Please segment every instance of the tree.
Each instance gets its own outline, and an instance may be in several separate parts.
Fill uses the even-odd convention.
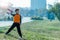
[[[55,4],[47,11],[52,12],[57,16],[57,17],[60,22],[60,3],[57,3]]]

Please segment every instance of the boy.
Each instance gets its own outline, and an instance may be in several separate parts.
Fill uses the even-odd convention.
[[[19,15],[19,9],[17,9],[15,10],[16,14],[10,14],[14,17],[13,20],[14,18],[14,23],[13,24],[10,28],[6,33],[6,35],[14,28],[16,27],[17,29],[17,31],[20,37],[22,38],[22,34],[20,29],[21,21],[21,15]]]

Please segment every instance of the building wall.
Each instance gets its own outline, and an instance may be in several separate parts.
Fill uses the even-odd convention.
[[[46,0],[31,0],[31,8],[34,9],[45,9],[46,7]]]
[[[44,14],[46,10],[46,0],[31,0],[31,9],[34,10],[34,11],[33,15],[36,16],[44,16]]]

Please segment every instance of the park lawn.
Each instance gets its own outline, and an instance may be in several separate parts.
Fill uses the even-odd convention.
[[[51,22],[48,20],[36,20],[34,21],[22,24],[21,27],[22,32],[23,36],[23,38],[25,38],[27,40],[60,40],[60,22],[57,20],[55,20]],[[14,40],[12,39],[17,40],[19,39],[19,36],[18,36],[16,28],[9,33],[6,37],[4,37],[4,33],[8,30],[8,27],[0,27],[0,40],[4,40],[2,39],[9,40]]]

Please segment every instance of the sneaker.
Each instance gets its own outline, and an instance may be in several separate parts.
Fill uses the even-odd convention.
[[[19,38],[19,40],[27,40],[24,38]]]
[[[19,40],[24,40],[21,38],[19,38]]]

